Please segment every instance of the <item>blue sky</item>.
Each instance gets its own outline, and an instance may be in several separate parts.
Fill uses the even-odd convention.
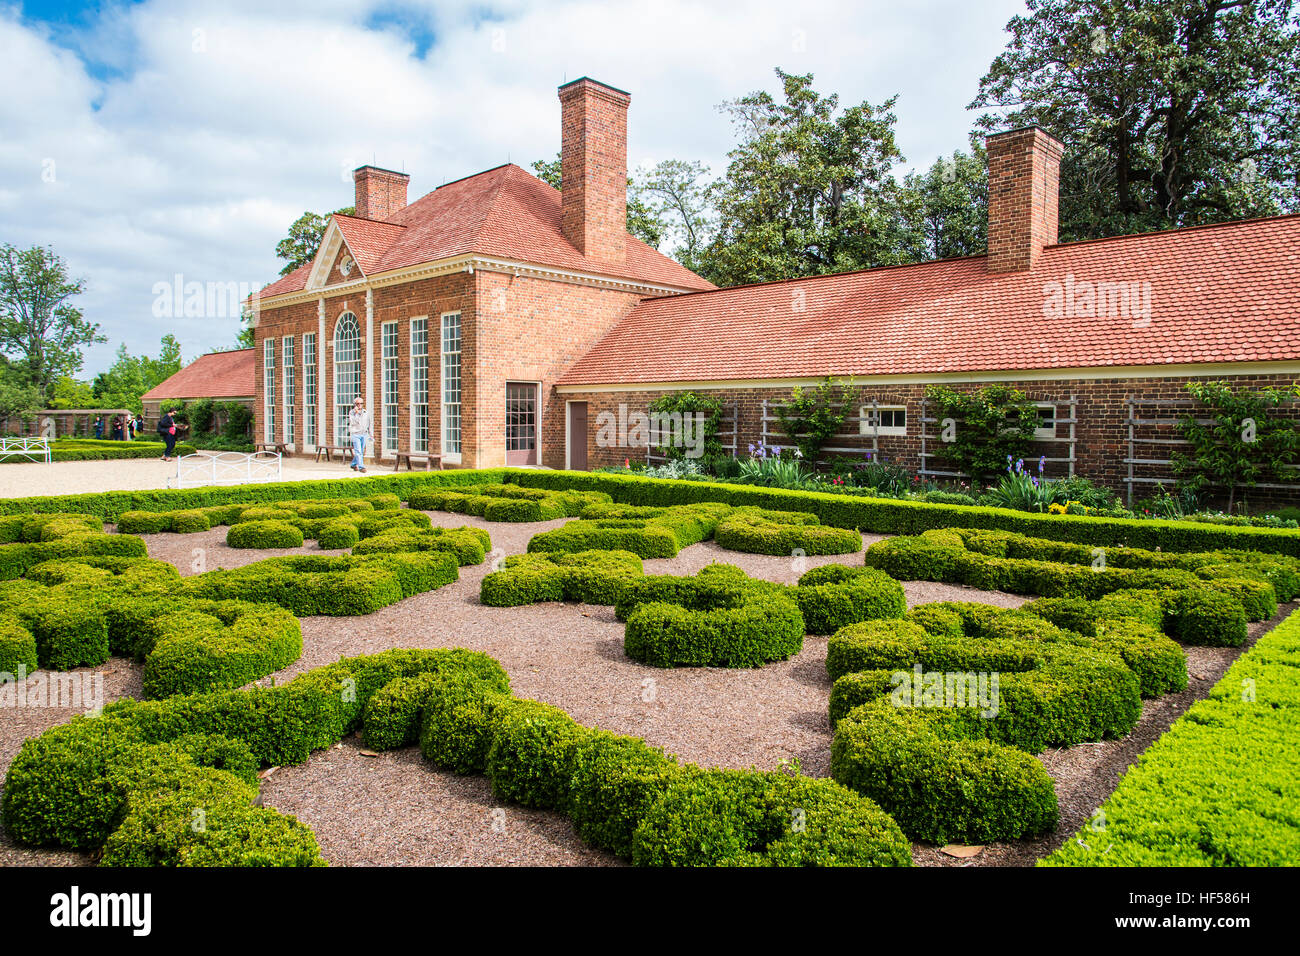
[[[0,96],[0,243],[50,245],[89,286],[78,303],[110,339],[87,354],[86,377],[107,367],[118,344],[153,355],[164,332],[180,338],[186,360],[234,341],[237,318],[159,315],[159,289],[178,283],[263,285],[279,273],[274,244],[305,209],[325,211],[352,203],[351,168],[369,161],[410,172],[412,199],[443,183],[511,160],[522,165],[556,154],[559,136],[558,84],[588,74],[630,92],[629,161],[635,165],[671,158],[704,161],[720,174],[734,135],[716,105],[761,87],[775,91],[774,67],[815,74],[819,91],[840,93],[841,103],[880,102],[898,93],[898,140],[911,168],[967,145],[977,81],[1005,43],[1004,26],[1023,6],[1022,0],[916,0],[912,3],[755,0],[748,2],[581,0],[410,3],[339,0],[226,0],[222,5],[176,0],[76,4],[0,1],[0,83],[24,94]]]

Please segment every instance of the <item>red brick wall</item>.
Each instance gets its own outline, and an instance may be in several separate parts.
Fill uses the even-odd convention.
[[[577,284],[479,270],[384,287],[374,290],[372,411],[378,444],[382,444],[382,325],[390,320],[398,322],[398,451],[410,450],[411,408],[410,318],[428,316],[430,449],[441,449],[441,315],[458,310],[462,316],[462,466],[491,468],[505,462],[505,382],[541,382],[541,464],[564,467],[564,403],[551,392],[558,377],[636,304],[640,296]],[[296,359],[297,447],[302,448],[302,334],[317,330],[317,302],[313,301],[262,310],[256,332],[255,434],[260,442],[263,431],[263,339],[277,337],[277,403],[283,401],[282,337],[295,335]],[[317,385],[326,398],[324,421],[332,444],[334,425],[332,340],[336,323],[345,309],[354,312],[360,329],[364,396],[366,339],[364,291],[325,297],[325,334],[317,347],[325,349],[325,371]]]
[[[1075,472],[1122,492],[1128,471],[1128,404],[1128,397],[1165,400],[1186,398],[1186,377],[1015,382],[1033,400],[1056,403],[1058,419],[1069,418],[1069,397],[1077,396],[1076,453]],[[862,404],[906,405],[908,416],[907,437],[879,437],[879,456],[914,470],[919,468],[921,409],[924,385],[863,386],[859,397]],[[645,448],[597,447],[598,417],[603,411],[618,415],[621,402],[631,411],[647,411],[648,404],[664,392],[627,391],[558,394],[558,399],[588,402],[588,454],[590,467],[620,464],[627,458],[645,460]],[[739,448],[742,458],[748,454],[748,445],[761,439],[762,400],[783,401],[790,396],[790,388],[740,388],[711,390],[703,394],[723,400],[728,417],[738,408],[740,427]],[[1290,384],[1295,376],[1265,375],[1213,376],[1240,388]],[[1068,457],[1068,424],[1057,423],[1057,442],[1034,442],[1035,453],[1052,457]],[[1135,458],[1167,458],[1168,446],[1139,445]],[[1138,437],[1179,437],[1176,425],[1142,429]],[[1166,477],[1169,470],[1137,465],[1135,476]],[[781,436],[778,423],[769,423],[769,444],[791,444]],[[856,442],[836,440],[830,444],[869,449],[871,438],[859,437]],[[1052,478],[1067,473],[1065,464],[1051,464],[1047,472]],[[926,443],[928,452],[942,452],[942,444],[933,438]],[[1137,498],[1151,494],[1151,486],[1138,486]],[[931,466],[952,470],[945,463],[931,459]],[[937,436],[937,426],[926,425],[927,435]],[[979,385],[953,385],[960,390],[975,389]],[[930,405],[927,412],[933,418],[934,408]],[[1138,418],[1151,416],[1139,410]]]

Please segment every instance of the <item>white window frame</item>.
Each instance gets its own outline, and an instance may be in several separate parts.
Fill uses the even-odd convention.
[[[443,461],[449,463],[461,463],[463,454],[463,385],[464,379],[463,356],[463,314],[459,311],[441,313],[439,325],[439,380],[440,444]],[[460,347],[455,353],[457,360],[457,402],[449,403],[446,399],[448,395],[446,365],[447,354],[444,349],[446,325],[448,318],[456,318],[459,331],[457,337]],[[459,450],[449,451],[448,446],[449,428],[447,418],[447,411],[450,404],[455,404],[457,411],[456,437]]]
[[[276,431],[276,395],[275,380],[276,358],[275,352],[276,340],[275,336],[268,336],[263,343],[264,406],[264,426],[263,433],[265,442],[274,442]]]
[[[1035,428],[1033,434],[1035,438],[1054,440],[1057,436],[1057,425],[1058,409],[1056,404],[1051,402],[1033,402],[1040,414],[1040,423],[1043,411],[1049,411],[1051,415],[1052,425]]]
[[[907,428],[908,410],[906,405],[898,404],[888,405],[864,405],[860,407],[860,435],[867,436],[877,435],[903,437],[907,436]],[[872,420],[877,412],[904,412],[904,424],[900,426],[896,425],[875,425]]]
[[[430,394],[429,383],[429,325],[428,316],[415,316],[410,319],[408,333],[409,349],[410,380],[408,389],[410,414],[409,433],[410,451],[415,454],[427,454],[429,449],[430,427],[428,408]],[[416,402],[416,386],[419,379],[416,362],[417,358],[423,358],[424,403]],[[417,328],[423,328],[424,340],[423,353],[417,353],[416,344]],[[421,442],[418,432],[418,424],[421,417],[416,410],[423,407],[423,418],[425,425],[425,436]]]
[[[293,336],[283,336],[281,349],[283,384],[283,427],[285,444],[291,444],[295,442],[294,433],[296,422],[295,396],[296,392],[296,369],[295,340]]]
[[[316,422],[318,393],[319,385],[316,380],[317,374],[317,333],[311,332],[302,336],[303,387],[303,449],[312,452],[316,445],[318,422]]]
[[[355,398],[363,394],[363,356],[361,346],[361,327],[356,315],[350,310],[345,310],[336,318],[331,344],[334,349],[333,376],[334,428],[334,444],[346,446],[350,444],[348,433],[348,415]],[[344,320],[350,317],[352,326],[356,329],[356,392],[348,396],[345,402],[340,403],[340,383],[339,334],[344,325]],[[353,364],[353,360],[348,360],[348,365]]]
[[[398,451],[399,437],[399,403],[398,388],[400,357],[399,334],[399,322],[395,320],[381,323],[380,330],[381,359],[380,422],[380,441],[383,457],[394,457]]]

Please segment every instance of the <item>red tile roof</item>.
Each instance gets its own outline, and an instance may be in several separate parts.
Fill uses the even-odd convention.
[[[143,401],[175,399],[214,398],[226,399],[252,397],[255,390],[255,358],[253,348],[206,354],[198,358],[143,395]]]
[[[334,215],[355,258],[367,276],[464,254],[477,254],[658,285],[698,290],[714,289],[713,285],[633,236],[626,236],[626,261],[618,264],[584,256],[562,235],[560,193],[516,165],[509,164],[444,185],[401,210],[385,222]],[[261,290],[261,298],[305,289],[310,268],[308,264]]]
[[[1300,215],[1048,246],[1031,272],[991,274],[981,256],[644,300],[563,376],[560,385],[580,385],[850,376],[903,375],[1300,359]],[[1139,296],[1127,315],[1114,306],[1102,317],[1086,315],[1082,282],[1135,283]],[[1150,321],[1143,320],[1141,306],[1146,289],[1150,292]],[[1059,288],[1063,314],[1048,316]],[[1064,302],[1070,281],[1076,293],[1073,310]]]

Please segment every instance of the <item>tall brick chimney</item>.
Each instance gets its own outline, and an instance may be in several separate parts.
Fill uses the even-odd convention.
[[[382,221],[386,220],[407,205],[408,174],[393,171],[367,165],[354,170],[356,216],[361,218]]]
[[[1033,268],[1043,247],[1058,242],[1059,171],[1063,148],[1062,143],[1036,125],[988,136],[986,141],[988,164],[988,248],[987,267],[989,272],[1017,272]]]
[[[559,93],[562,109],[561,177],[562,181],[562,233],[583,255],[618,263],[625,259],[627,171],[627,111],[630,100],[629,94],[585,77],[560,86]]]

